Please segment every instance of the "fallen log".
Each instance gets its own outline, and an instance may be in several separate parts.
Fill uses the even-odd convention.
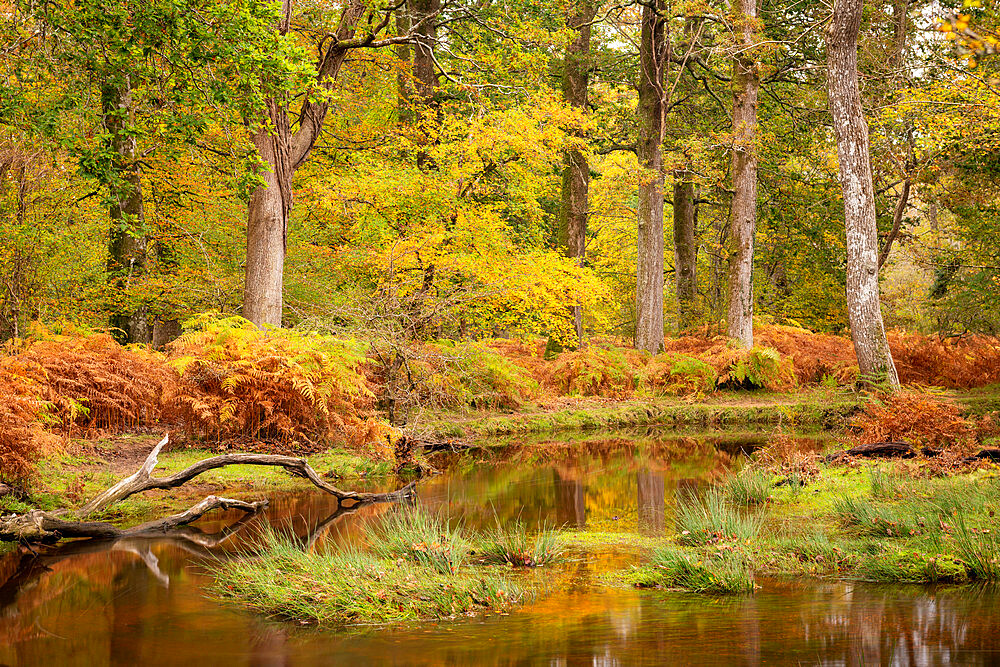
[[[828,455],[824,460],[828,462],[847,457],[872,458],[912,458],[917,456],[917,452],[911,444],[903,442],[878,442],[860,445]]]
[[[973,462],[979,460],[987,460],[992,462],[996,462],[1000,461],[1000,448],[985,448],[973,455],[963,460],[966,462]]]
[[[231,465],[260,465],[281,467],[291,474],[307,479],[319,489],[337,498],[340,504],[348,502],[350,508],[374,502],[392,502],[411,497],[415,483],[411,483],[398,490],[386,493],[366,493],[341,490],[325,482],[304,459],[285,456],[244,453],[228,454],[204,459],[181,471],[165,477],[153,477],[152,473],[158,462],[158,455],[170,439],[166,435],[154,448],[137,472],[114,485],[76,511],[60,510],[50,512],[37,510],[0,517],[0,541],[53,542],[63,538],[117,538],[160,533],[192,523],[205,514],[216,509],[236,509],[252,515],[267,506],[267,500],[253,502],[209,496],[183,512],[125,529],[121,529],[109,522],[84,520],[89,517],[128,497],[147,490],[176,488],[207,471]]]

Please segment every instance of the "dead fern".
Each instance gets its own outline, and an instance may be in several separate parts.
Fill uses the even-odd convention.
[[[945,399],[911,391],[902,391],[868,403],[863,411],[850,422],[848,438],[853,445],[880,442],[901,441],[916,445],[966,454],[972,454],[978,446],[982,435],[975,420],[961,416],[959,408]]]
[[[170,405],[171,414],[181,421],[190,434],[222,441],[236,439],[271,442],[301,453],[314,451],[339,441],[358,446],[382,441],[388,430],[370,417],[373,395],[360,368],[365,358],[361,345],[327,336],[284,330],[262,331],[248,321],[238,317],[223,318],[205,316],[189,324],[187,331],[169,347],[171,364],[180,375],[179,390]]]

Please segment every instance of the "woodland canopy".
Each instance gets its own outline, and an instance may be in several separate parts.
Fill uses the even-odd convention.
[[[703,325],[751,348],[752,322],[800,326],[820,333],[854,334],[861,371],[890,376],[885,328],[940,335],[995,334],[1000,326],[1000,185],[996,155],[1000,124],[994,6],[973,2],[839,1],[834,13],[826,2],[649,2],[408,0],[402,1],[119,0],[36,3],[0,3],[0,337],[21,338],[41,323],[71,321],[109,330],[122,342],[162,343],[198,312],[240,313],[252,322],[383,341],[539,336],[568,349],[593,336],[614,336],[656,354],[667,336]]]

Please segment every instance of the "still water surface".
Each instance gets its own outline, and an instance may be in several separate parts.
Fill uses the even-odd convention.
[[[604,571],[640,561],[640,554],[626,550],[579,553],[560,572],[561,590],[509,615],[402,627],[338,631],[271,622],[209,597],[206,561],[231,557],[269,522],[310,538],[318,549],[359,539],[364,526],[396,508],[384,504],[342,514],[329,496],[311,493],[276,493],[266,514],[234,525],[239,513],[215,516],[182,533],[155,539],[129,539],[113,543],[75,542],[40,554],[13,553],[0,560],[0,664],[15,665],[469,665],[770,665],[774,664],[895,665],[1000,664],[1000,588],[878,586],[844,582],[765,580],[756,595],[734,601],[674,593],[612,589],[598,586],[595,578]],[[753,442],[741,436],[679,437],[652,433],[518,447],[499,454],[439,457],[446,472],[418,486],[418,503],[473,528],[516,519],[618,532],[663,533],[669,526],[677,493],[718,478],[739,461],[741,449]]]

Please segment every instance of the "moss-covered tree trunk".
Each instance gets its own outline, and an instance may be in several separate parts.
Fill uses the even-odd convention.
[[[574,258],[581,267],[585,258],[590,173],[587,156],[582,149],[574,148],[565,152],[562,178],[561,201],[559,220],[559,240],[568,257]],[[567,16],[567,26],[576,33],[566,52],[562,84],[563,98],[568,104],[582,113],[586,111],[588,100],[588,86],[590,63],[591,23],[595,17],[596,6],[587,0],[571,7]],[[577,302],[571,305],[578,344],[583,344],[583,314],[581,304]]]
[[[727,327],[729,337],[745,348],[753,347],[753,264],[757,190],[757,161],[755,149],[759,82],[755,63],[751,51],[755,42],[757,9],[757,0],[735,0],[734,5],[734,20],[738,37],[738,50],[733,60],[732,88],[733,92],[733,145],[731,165],[733,188],[730,216],[729,287]]]
[[[696,240],[696,223],[694,193],[694,184],[688,171],[679,171],[674,174],[673,195],[673,227],[675,272],[678,312],[678,326],[682,329],[692,326],[695,321],[695,303],[697,291],[697,278],[696,265],[698,248]]]
[[[131,82],[129,74],[123,74],[118,79],[103,86],[101,92],[103,122],[107,131],[114,162],[113,167],[105,174],[110,197],[109,214],[110,221],[107,270],[110,284],[125,305],[129,300],[125,294],[134,280],[138,279],[146,272],[147,258],[147,236],[145,228],[141,174],[135,135],[131,130],[133,112]],[[138,307],[116,304],[109,321],[121,343],[148,343],[151,339],[151,330],[147,308],[143,305]]]

